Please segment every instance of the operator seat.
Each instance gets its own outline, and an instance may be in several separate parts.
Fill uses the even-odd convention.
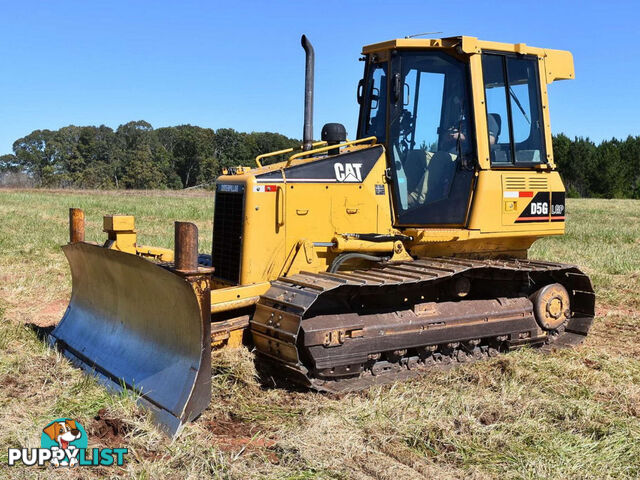
[[[458,161],[457,156],[443,151],[439,151],[434,154],[429,162],[428,170],[426,204],[449,198],[451,189],[457,169]]]
[[[498,143],[499,141],[499,136],[501,132],[501,116],[496,113],[489,113],[487,117],[487,124],[489,135],[494,137],[494,143],[489,145],[490,149],[491,161],[493,163],[508,163],[509,159],[506,152],[502,149]]]
[[[426,173],[428,164],[428,157],[426,151],[422,149],[412,149],[407,152],[407,157],[403,167],[407,180],[407,188],[409,192],[416,191],[418,188],[418,184]]]
[[[499,114],[495,113],[488,113],[488,127],[489,135],[493,136],[495,140],[495,144],[499,143],[498,142],[498,138],[501,132],[501,118]]]

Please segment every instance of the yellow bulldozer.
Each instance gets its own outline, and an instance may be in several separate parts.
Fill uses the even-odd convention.
[[[64,317],[50,338],[65,355],[115,388],[135,390],[161,427],[172,436],[207,407],[211,397],[211,348],[244,342],[254,347],[257,367],[276,379],[321,391],[343,392],[410,377],[436,367],[494,356],[521,346],[551,348],[578,345],[588,333],[594,314],[595,296],[590,279],[575,266],[527,259],[527,250],[538,238],[565,233],[565,190],[553,159],[547,84],[575,76],[570,52],[486,41],[464,36],[437,39],[403,38],[370,45],[363,48],[364,75],[357,88],[359,115],[356,140],[348,140],[342,124],[325,124],[320,141],[313,141],[313,47],[304,35],[301,42],[306,52],[304,128],[302,147],[259,155],[255,167],[232,167],[215,181],[212,253],[199,253],[196,225],[176,221],[174,250],[139,245],[133,216],[104,216],[105,244],[84,242],[84,212],[70,210],[71,241],[63,248],[72,269],[72,297]]]

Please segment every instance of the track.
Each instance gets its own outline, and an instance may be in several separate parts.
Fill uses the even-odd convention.
[[[548,349],[576,346],[586,337],[594,315],[595,297],[590,279],[575,266],[531,260],[477,260],[454,258],[430,258],[407,262],[389,263],[377,268],[335,273],[302,273],[274,281],[269,291],[261,297],[250,326],[258,353],[277,376],[321,391],[342,392],[363,389],[373,385],[412,377],[425,371],[494,356],[501,352],[527,345]],[[556,329],[541,328],[530,296],[544,285],[561,284],[569,295],[570,311],[566,310],[566,321]]]

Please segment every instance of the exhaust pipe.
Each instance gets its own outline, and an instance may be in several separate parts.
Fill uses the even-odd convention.
[[[306,55],[305,80],[304,124],[303,137],[303,150],[307,151],[312,149],[313,137],[313,105],[314,83],[314,49],[307,37],[302,35],[301,40],[301,44],[305,51]]]

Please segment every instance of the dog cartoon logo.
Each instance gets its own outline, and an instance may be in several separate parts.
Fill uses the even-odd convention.
[[[41,438],[41,448],[47,448],[53,451],[60,450],[60,452],[52,457],[51,463],[56,466],[73,466],[78,464],[78,459],[77,457],[79,449],[86,449],[88,445],[88,441],[86,432],[80,423],[72,419],[66,418],[60,418],[48,424],[43,430]],[[61,455],[62,451],[65,454]]]
[[[11,467],[21,463],[27,466],[37,466],[42,467],[50,465],[57,467],[109,466],[113,465],[122,466],[125,462],[125,457],[128,453],[128,448],[96,448],[88,449],[88,437],[86,431],[78,421],[70,418],[58,418],[45,426],[41,434],[40,448],[8,448],[7,464]]]

